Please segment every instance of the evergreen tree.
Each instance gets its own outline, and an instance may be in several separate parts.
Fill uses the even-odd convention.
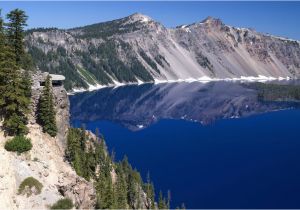
[[[167,198],[167,208],[170,209],[171,195],[170,189],[169,191],[168,189]]]
[[[168,209],[167,203],[165,198],[164,198],[162,193],[160,190],[158,204],[158,209]]]
[[[150,202],[148,203],[151,203],[151,209],[154,209],[155,207],[155,195],[154,186],[152,182],[151,181],[150,174],[148,171],[147,176],[147,181],[144,185],[144,191],[145,191]]]
[[[143,206],[141,195],[144,191],[147,195],[149,204],[151,204],[150,208],[155,209],[154,198],[154,189],[153,184],[150,179],[150,175],[148,174],[147,183],[143,183],[142,179],[138,171],[130,165],[126,156],[124,158],[121,162],[114,163],[106,149],[104,140],[94,141],[87,136],[84,126],[80,129],[76,128],[71,128],[69,131],[67,141],[67,147],[66,156],[74,168],[77,174],[88,180],[92,178],[94,182],[96,190],[96,209],[113,209],[142,208]],[[164,199],[161,193],[159,207],[167,210],[169,199]],[[112,177],[111,172],[115,169],[116,177],[114,184]],[[97,167],[100,170],[96,170]]]
[[[95,149],[95,153],[96,163],[99,164],[103,163],[104,162],[106,157],[105,150],[104,140],[100,140],[98,144],[96,144]]]
[[[2,115],[4,119],[3,124],[4,129],[7,135],[23,135],[27,133],[28,129],[26,126],[28,120],[27,115],[29,112],[30,97],[29,99],[28,94],[30,88],[24,83],[24,77],[22,77],[20,72],[15,64],[14,55],[12,51],[8,46],[4,46],[4,48],[1,52],[0,59],[0,82],[1,80],[0,88],[1,100],[0,104],[2,111]]]
[[[135,203],[137,200],[139,195],[138,194],[138,189],[137,189],[138,187],[135,179],[134,176],[133,172],[130,172],[128,176],[128,201],[132,209],[133,208],[135,207]]]
[[[66,155],[67,159],[71,162],[73,162],[75,158],[75,153],[80,150],[80,144],[77,137],[78,133],[78,129],[73,128],[69,128],[67,138],[67,144]]]
[[[96,167],[97,164],[95,158],[94,153],[92,147],[89,147],[88,150],[84,156],[86,156],[85,161],[85,167],[87,168],[86,171],[86,175],[85,175],[87,180],[88,180],[94,176],[95,175]]]
[[[104,196],[106,192],[106,178],[104,173],[99,173],[99,174],[96,184],[97,200],[96,208],[99,209],[104,209],[104,208],[106,205],[105,201]]]
[[[3,25],[4,23],[1,14],[1,8],[0,10],[0,120],[2,117],[3,107],[4,103],[4,99],[2,94],[5,90],[4,88],[5,80],[5,76],[3,70],[4,66],[3,65],[4,59],[6,56],[5,42],[4,29]]]
[[[28,129],[26,126],[28,120],[26,115],[29,113],[30,93],[31,83],[30,85],[30,80],[26,79],[17,66],[15,61],[16,55],[11,47],[6,43],[10,43],[6,39],[3,25],[4,25],[2,17],[0,20],[0,96],[0,105],[2,118],[4,119],[3,123],[3,127],[6,134],[11,135],[23,135],[27,133]],[[23,42],[20,43],[23,45]]]
[[[96,128],[95,131],[95,135],[97,139],[98,144],[99,143],[100,137],[100,133],[99,128]]]
[[[115,186],[116,190],[115,189],[116,208],[119,209],[123,209],[127,208],[127,187],[125,177],[125,175],[121,167],[119,166],[118,165],[116,172],[117,170],[117,178]]]
[[[87,137],[86,134],[86,128],[85,124],[82,124],[81,127],[80,143],[81,149],[83,151],[85,151]]]
[[[53,99],[52,88],[51,79],[50,75],[48,75],[45,81],[45,85],[43,89],[43,91],[40,97],[38,108],[38,121],[41,125],[43,128],[43,132],[48,133],[50,136],[55,137],[57,133],[57,129],[55,117],[56,113],[55,114]]]
[[[4,23],[3,19],[1,15],[1,8],[0,10],[0,47],[1,51],[0,52],[2,52],[4,45],[5,41],[4,28]]]
[[[103,196],[102,194],[103,198],[103,208],[106,209],[110,209],[114,207],[114,194],[112,180],[111,176],[112,175],[108,175],[105,180],[105,186],[104,184],[105,190]],[[110,172],[108,173],[110,174]]]
[[[9,22],[7,25],[7,30],[8,42],[14,51],[16,64],[20,67],[22,62],[22,60],[25,56],[24,43],[23,45],[24,33],[24,28],[27,24],[26,23],[28,17],[25,13],[25,12],[19,9],[16,9],[7,14],[7,20],[8,18]]]
[[[73,166],[75,170],[78,175],[84,177],[83,161],[82,160],[81,152],[77,151],[74,154],[74,159],[72,163],[72,167]]]

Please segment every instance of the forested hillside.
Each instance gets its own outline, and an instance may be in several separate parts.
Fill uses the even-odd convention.
[[[170,198],[165,198],[161,192],[156,203],[154,186],[148,175],[147,183],[143,181],[139,172],[130,165],[126,157],[120,162],[114,161],[114,154],[109,153],[103,138],[97,131],[96,136],[83,128],[79,129],[69,127],[69,112],[69,103],[66,91],[62,86],[52,86],[52,74],[37,72],[29,54],[25,51],[24,38],[25,34],[24,29],[28,17],[23,10],[15,9],[6,15],[6,23],[0,15],[0,157],[3,162],[2,166],[0,183],[1,187],[0,192],[0,208],[7,209],[29,209],[33,208],[46,209],[70,209],[74,207],[81,209],[165,209],[170,208]],[[66,56],[66,51],[62,47],[58,51],[62,64]],[[51,65],[56,55],[48,60],[43,60],[47,66],[48,61]],[[122,75],[121,77],[129,81],[131,75]],[[100,75],[91,77],[91,81],[101,78]],[[68,72],[63,64],[60,68]],[[90,75],[82,69],[82,74]],[[110,56],[109,52],[103,54]],[[82,79],[82,85],[86,83]],[[87,61],[87,65],[92,64]]]
[[[96,88],[102,85],[115,85],[121,83],[131,83],[176,80],[180,81],[185,80],[194,81],[198,80],[263,78],[268,79],[299,78],[300,70],[300,50],[299,41],[259,33],[252,29],[238,28],[226,25],[221,20],[210,17],[200,22],[179,26],[175,28],[167,28],[149,17],[137,13],[121,19],[66,30],[51,28],[32,29],[26,32],[26,45],[29,53],[40,70],[63,74],[67,77],[65,86],[68,90],[79,88]]]

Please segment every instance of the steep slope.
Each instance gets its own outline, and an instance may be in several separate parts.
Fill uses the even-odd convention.
[[[66,91],[63,87],[54,87],[55,103],[57,114],[56,118],[59,129],[58,137],[53,138],[42,132],[42,127],[35,122],[35,114],[36,105],[41,89],[34,87],[32,91],[32,112],[29,118],[29,122],[28,126],[29,130],[27,137],[29,137],[33,146],[31,150],[25,153],[19,155],[15,153],[6,151],[4,147],[6,141],[12,137],[5,137],[1,128],[0,131],[0,158],[1,162],[0,179],[0,209],[47,209],[58,200],[63,198],[62,192],[57,189],[61,188],[65,188],[66,192],[73,202],[78,208],[92,208],[96,202],[96,193],[93,185],[77,175],[69,163],[65,161],[64,154],[64,145],[66,141],[66,134],[69,127],[69,102]],[[29,196],[18,193],[19,186],[22,181],[28,177],[32,177],[38,180],[43,186],[40,194]],[[38,81],[33,82],[38,84]]]
[[[10,152],[5,149],[5,143],[13,137],[5,136],[2,127],[2,121],[0,121],[0,158],[1,162],[0,177],[0,209],[48,209],[59,200],[65,198],[71,199],[75,208],[82,209],[92,209],[100,205],[104,205],[105,200],[119,202],[113,200],[119,189],[126,189],[123,192],[125,203],[127,200],[127,193],[132,193],[132,197],[125,204],[128,208],[141,209],[151,208],[155,205],[154,198],[150,197],[150,191],[145,191],[147,185],[150,190],[150,183],[144,183],[137,170],[132,168],[128,162],[116,163],[111,157],[105,145],[104,140],[97,137],[89,131],[85,131],[84,140],[82,135],[79,136],[83,143],[81,156],[95,157],[94,161],[95,165],[94,170],[87,170],[92,174],[88,179],[78,173],[79,167],[75,167],[73,163],[69,158],[70,154],[70,140],[69,135],[71,130],[83,131],[79,129],[70,128],[69,123],[69,101],[66,90],[61,86],[54,86],[53,91],[56,114],[56,122],[58,129],[58,133],[56,137],[52,137],[44,132],[42,128],[36,121],[37,102],[43,88],[40,84],[42,78],[46,77],[47,73],[38,72],[33,76],[32,99],[28,125],[29,132],[26,137],[31,138],[32,150],[19,154],[14,152]],[[32,177],[42,184],[42,188],[39,193],[36,187],[25,187],[25,193],[19,193],[19,188],[22,182],[29,177]],[[103,182],[99,177],[105,176],[105,172],[104,168],[107,168],[109,176],[106,177],[109,180],[111,191],[105,191],[102,195],[103,187]],[[123,173],[120,172],[122,163],[127,171]],[[117,185],[124,179],[124,183],[123,188]],[[131,182],[127,182],[127,173],[129,173]],[[78,139],[72,138],[73,144]],[[98,147],[101,140],[103,147]],[[126,179],[120,176],[126,174]],[[105,158],[100,155],[105,153]],[[125,188],[130,185],[130,190]]]
[[[219,79],[249,77],[298,78],[300,74],[300,47],[298,41],[281,38],[259,33],[253,30],[237,28],[225,25],[221,20],[209,17],[201,22],[169,29],[147,16],[137,13],[125,18],[68,30],[48,29],[35,29],[27,32],[26,41],[28,50],[38,67],[43,71],[58,72],[68,76],[66,83],[66,88],[92,88],[101,85],[124,83],[152,82],[156,80],[160,81],[171,80],[206,80],[212,78]]]

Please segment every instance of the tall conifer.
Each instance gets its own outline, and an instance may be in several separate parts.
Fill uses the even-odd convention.
[[[55,112],[54,108],[53,95],[52,90],[51,77],[52,76],[48,75],[45,81],[45,85],[43,89],[43,91],[40,97],[38,108],[38,122],[40,123],[43,128],[43,132],[48,133],[50,136],[55,137],[57,133],[57,129],[55,117]]]
[[[25,48],[23,43],[24,35],[24,27],[27,26],[26,22],[28,18],[24,11],[19,9],[16,9],[11,11],[11,12],[7,14],[7,18],[9,21],[9,23],[7,23],[7,30],[8,42],[14,51],[16,64],[19,66],[21,66],[22,59],[25,57]]]
[[[24,76],[24,72],[21,71],[16,62],[17,53],[14,48],[10,38],[13,34],[9,27],[13,25],[16,28],[18,28],[18,37],[24,37],[23,30],[24,24],[26,24],[26,18],[21,21],[17,21],[13,22],[13,16],[9,15],[9,23],[7,24],[8,28],[4,28],[3,18],[0,19],[0,96],[1,94],[0,100],[1,114],[3,119],[3,127],[6,134],[11,135],[23,135],[27,133],[28,129],[26,126],[28,120],[26,115],[29,113],[30,95],[31,84],[29,80]],[[18,44],[19,48],[24,48],[23,38],[18,40]],[[21,12],[25,15],[23,11]]]

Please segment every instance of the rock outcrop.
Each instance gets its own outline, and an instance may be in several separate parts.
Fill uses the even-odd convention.
[[[36,115],[39,98],[42,92],[43,86],[42,84],[48,73],[37,72],[32,76],[33,80],[31,111],[28,124],[29,132],[27,135],[31,140],[33,146],[31,150],[19,155],[13,152],[6,151],[4,147],[6,141],[13,137],[5,137],[3,132],[0,128],[0,158],[1,162],[0,177],[0,209],[49,209],[54,203],[63,198],[67,198],[71,199],[75,207],[81,209],[93,209],[96,205],[96,191],[92,180],[88,181],[77,175],[75,171],[65,157],[65,153],[68,129],[69,129],[69,113],[70,105],[66,90],[60,85],[56,85],[52,87],[56,113],[56,120],[58,129],[58,133],[56,137],[52,137],[42,131],[42,127],[36,122]],[[42,184],[42,188],[39,193],[35,187],[25,187],[24,193],[19,194],[19,186],[27,177],[32,177]],[[150,208],[151,203],[140,185],[136,185],[140,193],[133,206],[135,207]],[[89,137],[86,143],[89,147],[93,147],[93,142],[98,140],[94,134],[89,131],[86,131]],[[116,183],[117,175],[113,167],[111,173],[112,183]],[[105,149],[106,154],[108,155],[107,149]],[[97,173],[102,173],[99,169]]]
[[[66,176],[61,177],[61,180],[59,180],[59,185],[58,183],[57,187],[60,193],[64,196],[69,198],[74,201],[76,208],[81,209],[89,209],[95,206],[96,204],[96,193],[92,183],[88,182],[84,179],[80,177],[72,175],[67,174],[63,174]]]
[[[35,122],[35,112],[39,96],[42,89],[38,83],[43,77],[42,73],[38,73],[33,77],[32,100],[32,113],[30,116],[30,123],[28,124],[29,132],[28,136],[31,140],[33,146],[31,150],[20,155],[15,153],[6,151],[4,147],[5,142],[12,137],[5,137],[3,131],[0,130],[0,158],[1,162],[0,177],[0,209],[47,209],[57,201],[62,198],[67,197],[71,199],[77,208],[88,209],[95,207],[96,197],[96,193],[92,183],[88,182],[82,178],[78,176],[69,163],[64,159],[64,148],[66,144],[66,136],[69,125],[69,102],[66,91],[63,87],[53,87],[57,117],[57,123],[59,130],[57,137],[54,138],[42,132],[42,128]],[[41,193],[37,194],[34,193],[28,197],[22,194],[18,195],[18,189],[21,182],[28,177],[33,177],[39,181],[43,186]]]
[[[54,103],[56,114],[56,122],[58,130],[57,137],[57,142],[62,152],[63,150],[64,152],[66,145],[66,138],[68,130],[70,126],[69,119],[70,115],[69,108],[70,106],[68,96],[65,88],[61,85],[58,86],[53,86],[52,88],[54,99]],[[33,82],[32,89],[32,109],[31,107],[32,112],[29,119],[30,119],[30,123],[33,124],[37,123],[36,120],[37,107],[38,105],[39,99],[43,89],[43,86],[40,84],[44,81],[48,74],[47,72],[43,72],[37,71],[32,76],[32,84]]]

